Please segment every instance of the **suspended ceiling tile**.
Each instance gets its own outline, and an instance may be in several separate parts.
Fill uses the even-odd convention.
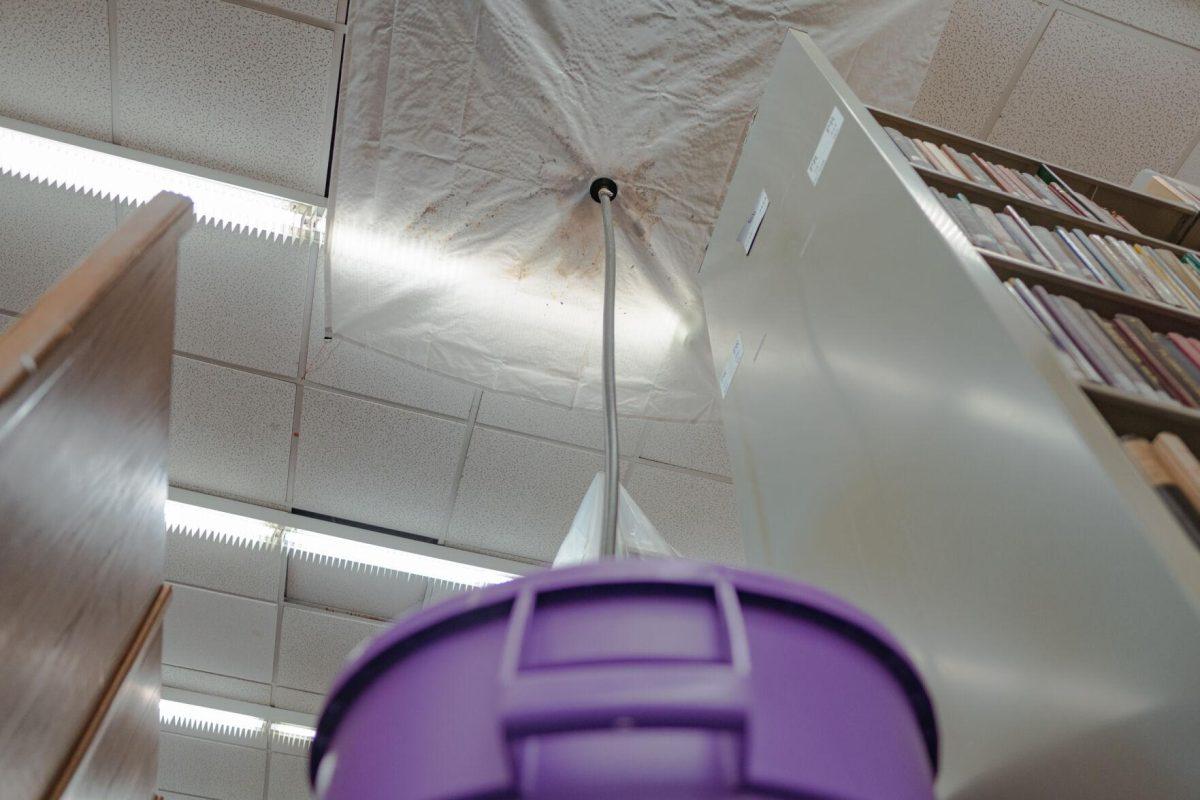
[[[1177,173],[1179,178],[1194,185],[1200,185],[1200,146],[1196,146],[1190,153]]]
[[[267,800],[303,800],[310,796],[307,767],[308,763],[306,758],[278,753],[269,754]]]
[[[411,609],[421,608],[427,589],[427,581],[420,577],[384,570],[373,570],[363,567],[343,566],[309,559],[297,554],[288,558],[286,599],[333,610],[368,616],[389,621]]]
[[[324,695],[315,693],[302,691],[279,686],[275,686],[272,690],[271,705],[280,708],[310,714],[317,714],[321,709],[324,699]]]
[[[290,606],[285,606],[279,645],[279,659],[276,681],[280,685],[324,695],[347,658],[361,643],[383,631],[386,625],[354,618]]]
[[[718,422],[691,423],[654,421],[650,423],[640,453],[643,458],[728,477],[730,473],[728,453],[722,427]]]
[[[742,564],[745,560],[740,527],[736,513],[734,488],[730,483],[669,469],[638,463],[633,469],[627,484],[628,491],[666,540],[685,557],[730,564]]]
[[[476,428],[473,433],[447,539],[451,544],[544,561],[552,560],[595,474],[603,468],[601,454],[484,428]]]
[[[219,0],[118,0],[118,44],[116,102],[116,140],[124,145],[312,193],[324,194],[331,116],[328,100],[334,33]]]
[[[295,388],[294,384],[178,356],[174,357],[169,474],[172,484],[205,492],[280,507],[285,501]]]
[[[166,578],[171,581],[272,601],[278,598],[281,561],[281,552],[277,545],[248,545],[171,531],[166,536]]]
[[[426,536],[440,537],[450,510],[451,493],[466,432],[465,424],[317,389],[305,389],[293,501],[295,507]]]
[[[202,694],[267,705],[271,700],[271,687],[266,683],[261,683],[165,664],[162,667],[162,686],[186,690]]]
[[[18,317],[6,314],[0,314],[0,332],[7,330],[18,318]]]
[[[1071,4],[1193,47],[1200,47],[1200,6],[1193,0],[1141,0],[1131,3],[1126,0],[1066,0]]]
[[[991,136],[996,143],[1127,185],[1144,166],[1169,171],[1182,161],[1195,139],[1195,132],[1200,125],[1200,110],[1195,101],[1195,87],[1200,84],[1200,55],[1141,34],[1084,19],[1057,11],[1011,95]]]
[[[465,419],[469,416],[476,390],[467,384],[449,379],[349,341],[340,339],[324,340],[325,311],[324,270],[318,270],[317,281],[309,334],[309,345],[305,377],[306,381],[416,408]]]
[[[338,0],[266,0],[267,4],[275,7],[312,16],[331,21],[335,20]]]
[[[304,313],[310,276],[316,265],[318,247],[293,241],[274,240],[218,228],[207,224],[196,224],[182,239],[178,277],[176,324],[176,349],[185,352],[291,377],[296,376],[304,330]]]
[[[477,420],[479,423],[595,449],[604,449],[604,424],[602,415],[591,411],[565,408],[515,396],[492,392],[484,392]],[[631,452],[639,440],[644,424],[643,420],[623,417],[619,419],[618,429],[620,448],[627,453]]]
[[[114,206],[109,201],[7,175],[0,175],[0,308],[22,313],[115,227]]]
[[[245,800],[262,797],[265,788],[267,752],[263,750],[208,741],[172,733],[161,733],[159,743],[158,770],[158,784],[162,789],[214,800]]]
[[[263,683],[271,683],[275,642],[277,606],[273,604],[176,584],[164,624],[163,662],[168,664]]]
[[[0,4],[0,84],[0,114],[101,140],[111,140],[112,124],[109,55],[108,11],[106,3],[95,0],[9,0]]]
[[[984,135],[991,116],[997,105],[1003,101],[1003,93],[1020,63],[1023,52],[1039,28],[1039,23],[1047,7],[1036,0],[958,0],[941,36],[913,108],[914,115],[933,124],[977,136]]]

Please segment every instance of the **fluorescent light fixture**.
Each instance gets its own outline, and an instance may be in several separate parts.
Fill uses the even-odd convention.
[[[282,545],[290,554],[316,561],[356,569],[385,570],[416,576],[457,586],[479,587],[502,583],[517,578],[517,574],[396,548],[366,543],[348,538],[287,527],[238,514],[216,510],[174,500],[167,500],[165,514],[167,527],[185,534],[251,547],[271,546],[282,537]]]
[[[302,747],[310,745],[315,737],[316,730],[305,726],[285,723],[270,723],[270,730],[273,735],[288,744]]]
[[[209,509],[167,499],[165,510],[166,527],[189,535],[214,539],[243,546],[258,547],[272,543],[278,535],[279,526],[240,515]]]
[[[161,724],[226,735],[252,737],[262,733],[266,725],[265,720],[258,717],[165,699],[159,699],[159,718]]]
[[[198,220],[237,230],[309,241],[321,241],[325,225],[325,208],[318,206],[114,154],[6,127],[0,127],[0,174],[13,175],[127,203],[143,204],[163,190],[190,197]]]
[[[369,544],[339,537],[288,528],[284,534],[284,546],[289,552],[309,557],[319,561],[357,568],[381,569],[416,575],[450,584],[473,587],[479,587],[506,582],[515,578],[515,574],[391,548]]]

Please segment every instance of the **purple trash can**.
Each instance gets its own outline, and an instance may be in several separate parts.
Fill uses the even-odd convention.
[[[603,562],[542,573],[456,597],[401,621],[356,656],[333,685],[313,743],[309,775],[321,800],[449,800],[520,798],[793,798],[809,800],[932,800],[939,748],[933,708],[917,672],[888,634],[873,620],[828,594],[768,575],[703,563],[667,559]]]

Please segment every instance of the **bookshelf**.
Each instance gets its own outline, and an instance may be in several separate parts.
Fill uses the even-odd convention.
[[[722,413],[750,563],[828,588],[880,619],[912,654],[935,698],[944,746],[938,796],[960,798],[1189,796],[1200,782],[1200,765],[1182,741],[1200,726],[1194,711],[1200,703],[1200,553],[1121,448],[1121,433],[1171,430],[1200,446],[1200,413],[1078,382],[1051,343],[1002,283],[1015,276],[1104,314],[1128,313],[1163,331],[1200,334],[1200,316],[974,247],[880,125],[935,138],[929,127],[864,107],[806,35],[794,30],[786,39],[733,173],[700,273],[716,373],[727,377]],[[1055,166],[1061,178],[1145,231],[1144,238],[1088,220],[1090,230],[1166,248],[1196,224],[1191,210]],[[957,137],[969,149],[1027,170],[1037,159]],[[748,254],[738,236],[764,191],[770,204]],[[1015,201],[967,183],[956,187],[983,204]],[[1052,210],[1029,203],[1029,219]]]
[[[1121,213],[1143,232],[1157,238],[1180,242],[1196,220],[1196,211],[1187,205],[1116,184],[980,140],[877,108],[867,107],[868,112],[882,125],[893,127],[906,135],[950,145],[964,152],[975,152],[988,159],[1019,170],[1036,172],[1038,165],[1046,164],[1073,187],[1101,205]]]

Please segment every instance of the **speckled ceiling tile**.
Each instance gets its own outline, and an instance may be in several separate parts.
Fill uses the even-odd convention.
[[[173,362],[169,475],[172,485],[280,508],[285,502],[295,391],[295,384],[177,356]]]
[[[269,238],[198,223],[182,239],[179,258],[176,322],[176,349],[185,352],[290,377],[296,375],[304,326],[304,308],[310,275],[315,268],[318,249],[315,245]]]
[[[1059,11],[1051,22],[1010,97],[990,137],[999,144],[1126,185],[1143,167],[1172,171],[1193,144],[1200,117],[1195,97],[1200,80],[1200,54],[1186,54],[1177,47],[1132,31],[1124,32]]]
[[[1019,61],[1024,48],[1035,34],[1046,6],[1034,0],[958,0],[942,34],[913,109],[913,115],[930,123],[976,136],[983,135],[987,123]]]
[[[308,387],[304,393],[293,501],[295,507],[426,536],[440,537],[450,512],[451,494],[467,429],[459,422]]]
[[[1194,47],[1200,47],[1200,4],[1193,0],[1138,0],[1134,3],[1127,0],[1065,0],[1073,5],[1089,10],[1110,18]]]
[[[338,2],[334,0],[265,0],[269,5],[283,9],[308,15],[331,21],[335,19]]]
[[[1176,174],[1181,179],[1195,186],[1200,186],[1200,145],[1193,148]]]
[[[327,94],[334,33],[218,0],[194,0],[184,3],[167,0],[118,0],[118,73],[116,107],[116,138],[120,144],[312,193],[323,193],[327,162],[327,136],[332,122]]]
[[[0,114],[102,140],[110,140],[112,131],[107,4],[93,0],[57,0],[53,2],[21,0],[0,1],[0,107]]]

